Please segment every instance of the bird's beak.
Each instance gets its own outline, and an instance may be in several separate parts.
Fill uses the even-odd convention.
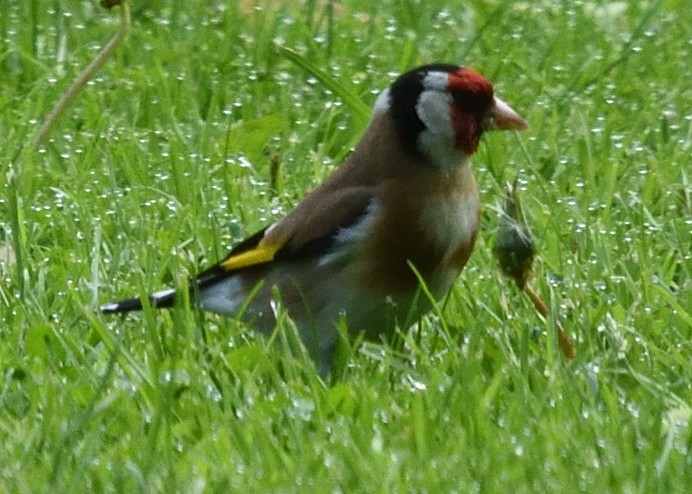
[[[494,103],[489,112],[483,126],[485,130],[525,130],[529,128],[528,123],[506,103],[497,97],[494,97]]]

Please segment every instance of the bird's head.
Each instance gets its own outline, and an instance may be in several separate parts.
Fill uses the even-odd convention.
[[[374,114],[389,113],[403,148],[436,166],[447,168],[456,166],[466,158],[476,152],[482,133],[487,130],[521,130],[529,128],[527,122],[508,105],[494,95],[493,86],[483,77],[467,68],[448,64],[432,64],[417,68],[398,77],[392,85],[379,96],[374,108]]]

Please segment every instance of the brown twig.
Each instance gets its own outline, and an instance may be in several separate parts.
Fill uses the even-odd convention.
[[[38,149],[50,133],[57,121],[65,110],[71,103],[87,82],[92,78],[94,74],[112,54],[115,49],[126,36],[130,25],[130,15],[129,0],[103,0],[101,5],[105,8],[110,8],[116,5],[120,5],[121,9],[121,21],[119,29],[115,35],[86,68],[74,81],[45,119],[33,141],[33,146],[34,150]]]
[[[572,360],[575,356],[575,350],[571,341],[565,332],[559,320],[555,320],[558,345],[566,358]],[[543,317],[547,319],[550,313],[550,309],[540,297],[532,288],[528,283],[526,283],[523,290],[528,296],[536,309]]]
[[[504,274],[514,280],[518,288],[526,293],[541,316],[547,320],[551,310],[527,282],[532,274],[532,265],[536,252],[536,248],[532,233],[528,226],[523,215],[516,181],[516,183],[507,185],[500,226],[495,241],[493,252],[497,259]],[[573,359],[575,355],[575,349],[565,332],[560,322],[555,320],[558,345],[567,359]]]

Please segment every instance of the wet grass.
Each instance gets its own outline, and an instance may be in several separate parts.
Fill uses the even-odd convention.
[[[691,477],[692,336],[690,186],[692,17],[685,3],[470,2],[456,8],[437,2],[274,2],[258,10],[249,2],[200,2],[194,7],[153,1],[134,6],[130,38],[77,100],[40,152],[30,150],[30,138],[61,92],[116,30],[117,18],[88,3],[5,2],[0,5],[0,321],[0,490],[8,492],[253,492],[262,491],[353,492],[685,492]],[[308,360],[290,357],[291,331],[283,322],[275,346],[245,330],[234,321],[181,308],[169,313],[107,318],[95,312],[99,302],[186,282],[188,275],[221,257],[232,244],[284,213],[341,161],[365,127],[358,105],[369,105],[398,72],[434,60],[467,64],[494,80],[497,92],[531,122],[529,134],[487,136],[474,162],[484,199],[483,230],[473,258],[444,305],[443,321],[431,316],[407,336],[407,350],[371,344],[345,350],[339,378],[324,383]],[[577,359],[567,363],[559,353],[550,321],[542,323],[526,298],[502,278],[490,253],[503,184],[520,177],[525,211],[540,246],[534,284],[576,343]]]

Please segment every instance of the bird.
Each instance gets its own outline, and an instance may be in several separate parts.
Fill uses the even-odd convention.
[[[431,301],[419,295],[422,285],[436,301],[445,296],[464,267],[474,247],[480,223],[480,204],[479,190],[470,165],[470,157],[477,151],[482,133],[493,130],[527,130],[528,122],[494,93],[493,84],[472,69],[454,64],[433,62],[403,73],[375,99],[371,120],[362,137],[341,166],[309,193],[286,215],[234,246],[227,256],[190,280],[187,296],[204,310],[239,317],[261,333],[270,334],[275,330],[277,301],[293,322],[306,349],[321,369],[329,369],[339,336],[339,325],[345,323],[349,335],[385,341],[397,326],[412,324],[433,307]],[[101,313],[121,313],[142,310],[145,305],[155,308],[173,308],[182,293],[171,287],[148,295],[147,305],[139,296],[101,305]]]

